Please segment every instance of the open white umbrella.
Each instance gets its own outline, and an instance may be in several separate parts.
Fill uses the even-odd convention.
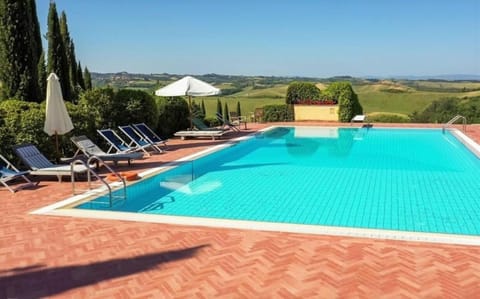
[[[48,78],[47,88],[46,103],[46,115],[44,127],[44,131],[50,136],[55,135],[56,149],[57,157],[58,159],[59,154],[58,135],[62,135],[72,130],[73,129],[73,125],[68,113],[63,99],[62,92],[58,77],[55,73],[51,73]]]
[[[160,96],[168,97],[175,96],[189,96],[190,127],[192,128],[192,120],[191,97],[194,96],[206,96],[217,95],[221,93],[220,89],[217,88],[205,82],[190,76],[187,76],[183,78],[155,91],[155,95]]]

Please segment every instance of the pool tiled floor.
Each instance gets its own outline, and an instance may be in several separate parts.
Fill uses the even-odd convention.
[[[477,298],[480,293],[480,247],[353,238],[196,227],[122,221],[31,215],[27,213],[71,195],[70,182],[59,183],[53,180],[41,182],[38,188],[10,194],[4,187],[0,188],[0,298],[213,298],[414,298]],[[151,157],[135,164],[136,169],[151,168],[193,153],[222,141],[198,140],[184,141],[173,139],[168,153]],[[480,125],[468,126],[467,135],[480,144]],[[249,133],[269,124],[249,124]]]

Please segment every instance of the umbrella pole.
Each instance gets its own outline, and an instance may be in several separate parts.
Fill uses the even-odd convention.
[[[58,157],[60,157],[59,152],[59,146],[58,135],[56,131],[55,133],[55,140],[56,152],[56,156],[55,158],[57,163],[59,163],[60,158]]]
[[[192,117],[193,117],[192,113],[192,109],[191,96],[187,97],[189,98],[189,113],[190,119],[189,117],[190,121],[190,130],[193,130],[193,126]]]

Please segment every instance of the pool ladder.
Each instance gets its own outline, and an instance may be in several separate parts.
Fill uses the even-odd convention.
[[[72,190],[73,196],[93,189],[92,180],[92,176],[105,187],[108,194],[109,201],[108,203],[109,207],[113,206],[119,201],[123,202],[127,199],[126,188],[126,184],[125,179],[121,175],[106,164],[104,162],[100,157],[94,155],[88,158],[86,162],[84,160],[78,159],[71,163],[71,174]],[[106,167],[108,171],[119,179],[122,185],[123,192],[119,194],[113,194],[112,186],[94,170],[95,169],[89,165],[97,164],[97,169],[102,165]],[[84,190],[80,190],[76,189],[75,178],[75,174],[74,169],[75,165],[83,165],[88,169],[87,174],[87,183],[88,189]]]
[[[442,132],[445,133],[445,130],[457,121],[461,119],[462,121],[462,128],[463,132],[466,132],[466,123],[467,121],[465,117],[461,115],[457,115],[454,117],[446,123],[444,124],[442,128]]]

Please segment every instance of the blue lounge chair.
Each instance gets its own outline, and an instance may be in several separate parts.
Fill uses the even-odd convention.
[[[143,153],[138,152],[122,153],[109,153],[111,154],[105,152],[94,143],[87,137],[82,135],[83,136],[75,136],[70,139],[76,145],[78,149],[74,156],[75,156],[81,152],[87,157],[95,156],[99,157],[102,161],[112,161],[116,166],[119,161],[127,161],[130,166],[132,160],[141,159],[143,158]]]
[[[239,132],[240,130],[237,125],[231,122],[226,118],[223,117],[223,115],[217,112],[216,115],[217,120],[219,120],[222,124],[222,129],[225,127],[227,127],[233,131],[235,131]]]
[[[155,143],[150,142],[136,131],[133,127],[132,127],[128,125],[126,126],[120,126],[118,127],[130,140],[131,141],[129,145],[130,146],[134,145],[142,150],[148,155],[150,154],[146,151],[146,148],[152,148],[154,152],[161,153],[164,151],[158,147]]]
[[[144,123],[141,123],[137,124],[133,124],[134,128],[141,134],[143,135],[143,137],[151,143],[159,145],[164,145],[166,148],[167,144],[166,143],[167,141],[161,138],[149,127]]]
[[[218,131],[222,129],[217,128],[209,127],[200,119],[196,118],[192,118],[192,122],[196,129],[200,130],[201,131]]]
[[[35,145],[31,144],[24,144],[22,145],[18,145],[13,147],[15,153],[21,160],[25,165],[31,169],[30,174],[33,175],[45,176],[50,175],[54,175],[58,177],[59,182],[61,182],[63,176],[70,176],[72,172],[71,166],[67,164],[55,164],[50,161],[39,151]],[[74,165],[73,172],[75,174],[86,173],[89,169],[83,165]]]
[[[4,157],[0,154],[0,159],[3,161],[0,161],[0,183],[6,187],[9,191],[13,193],[21,189],[36,186],[39,182],[33,182],[25,175],[29,175],[29,171],[20,171]],[[26,182],[14,188],[10,187],[7,183],[13,180],[19,179],[21,178]]]
[[[127,153],[134,152],[140,150],[138,147],[132,147],[127,144],[116,132],[111,129],[103,129],[101,130],[97,130],[98,133],[107,141],[110,146],[108,150],[107,149],[107,154],[111,153],[113,150],[113,153]]]

